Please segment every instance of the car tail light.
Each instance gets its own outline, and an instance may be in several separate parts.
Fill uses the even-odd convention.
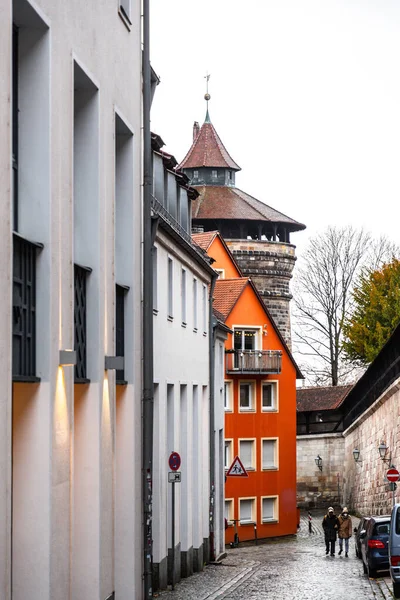
[[[390,561],[391,565],[394,566],[399,566],[400,564],[400,556],[391,556]]]
[[[385,544],[381,541],[379,540],[370,539],[369,541],[368,539],[368,547],[371,548],[385,548]]]

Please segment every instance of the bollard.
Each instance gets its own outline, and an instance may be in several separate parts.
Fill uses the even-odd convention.
[[[258,545],[257,528],[257,527],[256,523],[253,523],[254,531],[255,546],[256,545]]]
[[[309,532],[311,535],[312,531],[312,516],[310,512],[308,512],[309,529]]]

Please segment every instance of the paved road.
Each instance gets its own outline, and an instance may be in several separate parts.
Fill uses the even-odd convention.
[[[219,566],[209,565],[204,571],[178,583],[173,591],[165,591],[157,596],[166,600],[310,600],[393,600],[392,589],[388,573],[381,573],[387,576],[372,580],[363,574],[362,562],[355,557],[354,543],[352,539],[349,558],[326,556],[321,523],[322,517],[317,516],[313,521],[313,533],[309,535],[307,518],[302,516],[300,529],[297,536],[276,540],[271,540],[261,545],[228,550],[228,555]]]

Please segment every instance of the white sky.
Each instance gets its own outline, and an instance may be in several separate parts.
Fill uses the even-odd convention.
[[[152,128],[166,143],[165,149],[181,160],[191,145],[193,121],[203,123],[206,111],[204,74],[210,73],[210,117],[226,148],[242,169],[236,177],[236,186],[307,226],[307,231],[291,235],[300,252],[308,237],[332,224],[362,226],[376,235],[384,234],[399,243],[400,155],[400,0],[151,0],[151,58],[153,67],[161,79],[152,107]]]

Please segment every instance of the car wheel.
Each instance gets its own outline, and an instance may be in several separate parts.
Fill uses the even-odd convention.
[[[395,598],[400,598],[400,584],[398,583],[393,583],[393,593]]]
[[[377,573],[376,569],[372,569],[368,564],[367,570],[369,578],[375,578],[377,577]]]

